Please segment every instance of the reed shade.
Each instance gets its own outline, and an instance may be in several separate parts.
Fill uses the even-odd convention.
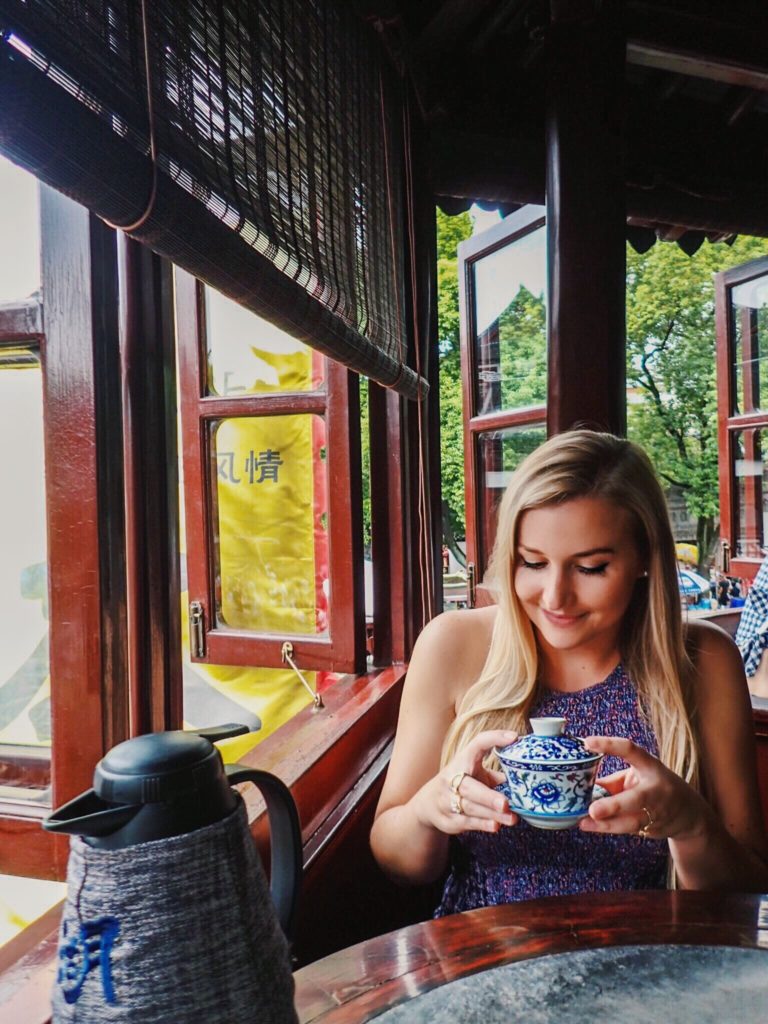
[[[0,148],[9,158],[113,224],[125,227],[148,215],[132,235],[218,290],[329,356],[412,398],[427,391],[427,383],[403,363],[406,346],[402,229],[404,201],[402,94],[371,27],[343,0],[146,0],[152,111],[150,119],[141,4],[138,0],[0,0]],[[154,126],[156,181],[151,156],[151,122]]]

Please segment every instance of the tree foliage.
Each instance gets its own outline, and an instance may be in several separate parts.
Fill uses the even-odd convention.
[[[646,448],[664,484],[681,488],[690,514],[697,520],[697,540],[703,564],[716,534],[719,513],[714,300],[714,273],[766,254],[768,247],[763,239],[737,238],[733,245],[706,242],[692,258],[675,245],[659,242],[642,255],[627,247],[627,346],[628,428],[630,436]],[[450,527],[459,537],[464,533],[464,449],[460,358],[457,245],[473,233],[469,213],[450,218],[438,210],[437,223],[441,430],[443,496]],[[493,405],[516,406],[542,403],[546,392],[545,300],[522,287],[499,317],[499,379]]]
[[[629,391],[628,434],[646,448],[663,482],[681,488],[690,514],[697,519],[697,538],[702,566],[706,560],[715,537],[719,509],[714,299],[713,274],[766,253],[765,241],[751,238],[738,238],[733,245],[705,243],[693,257],[687,256],[677,245],[658,243],[643,255],[627,249],[627,380]]]
[[[468,212],[452,217],[444,214],[438,208],[437,215],[438,334],[440,358],[440,408],[441,466],[443,504],[447,521],[444,530],[460,537],[464,537],[464,445],[460,351],[460,319],[459,314],[457,246],[472,235],[472,222]]]

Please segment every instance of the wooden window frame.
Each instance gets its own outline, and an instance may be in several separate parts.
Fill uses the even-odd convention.
[[[191,650],[192,660],[206,663],[283,668],[282,645],[288,640],[293,648],[293,658],[301,668],[339,672],[365,672],[365,619],[363,573],[359,386],[357,376],[336,362],[326,359],[325,386],[321,391],[223,396],[206,394],[206,362],[202,357],[206,335],[205,293],[203,285],[186,272],[176,270],[177,326],[189,601],[200,601],[204,616],[205,651],[201,657]],[[209,449],[209,423],[225,418],[272,416],[312,413],[325,418],[327,433],[328,507],[330,599],[328,636],[280,634],[217,627],[215,620],[214,544],[215,536]]]
[[[506,247],[545,225],[546,221],[544,207],[526,206],[491,228],[461,243],[458,250],[459,264],[459,289],[460,335],[465,448],[466,544],[467,565],[477,568],[482,578],[490,552],[484,550],[480,527],[482,520],[479,485],[482,477],[477,443],[481,435],[490,431],[522,426],[547,426],[547,404],[480,414],[477,409],[476,382],[479,376],[474,343],[476,336],[474,317],[475,301],[474,267],[482,259]],[[470,593],[470,604],[474,602]]]
[[[32,298],[0,304],[0,354],[4,349],[13,348],[24,349],[35,355],[39,362],[43,388],[45,388],[43,315],[42,304],[39,299]],[[13,772],[11,784],[42,790],[51,788],[52,756],[50,747],[39,748],[31,745],[10,743],[0,745],[0,760],[7,770]],[[0,816],[10,815],[37,820],[49,810],[47,804],[39,804],[22,796],[18,800],[8,797],[0,800]],[[0,823],[0,833],[3,827]]]
[[[122,502],[122,437],[120,425],[120,379],[117,258],[114,232],[78,204],[43,185],[40,192],[41,273],[44,308],[30,299],[0,313],[0,338],[39,342],[43,377],[51,696],[51,806],[60,805],[91,785],[94,764],[110,746],[127,736],[127,688],[121,654],[124,626],[122,621],[124,569]],[[45,878],[64,878],[69,848],[68,838],[45,833],[40,823],[51,808],[11,800],[0,802],[0,872]]]
[[[768,409],[733,414],[736,385],[733,370],[733,336],[730,293],[735,287],[768,274],[768,257],[763,257],[715,275],[716,353],[718,408],[718,445],[721,547],[727,546],[730,557],[722,562],[729,575],[752,580],[761,566],[762,558],[735,557],[739,521],[738,492],[734,472],[736,433],[747,429],[764,428],[768,439]]]

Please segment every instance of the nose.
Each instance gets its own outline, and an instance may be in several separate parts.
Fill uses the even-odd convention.
[[[553,612],[561,611],[567,604],[569,593],[568,576],[563,570],[551,565],[546,572],[542,594],[542,602],[546,610]]]

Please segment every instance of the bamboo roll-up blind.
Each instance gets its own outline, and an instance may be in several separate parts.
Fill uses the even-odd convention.
[[[428,387],[406,363],[402,92],[372,30],[345,0],[59,0],[0,0],[0,152],[187,270],[325,354],[412,398]]]

